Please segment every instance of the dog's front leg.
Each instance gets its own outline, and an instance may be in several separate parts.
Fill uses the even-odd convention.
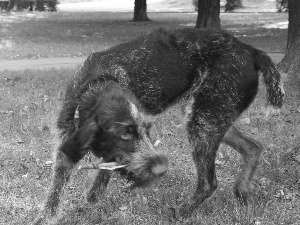
[[[70,176],[71,171],[74,165],[74,163],[68,159],[68,158],[64,152],[60,151],[58,151],[56,155],[56,160],[55,165],[53,169],[53,176],[50,188],[48,192],[48,194],[42,210],[38,218],[34,221],[34,225],[44,224],[47,222],[49,222],[55,218],[57,213],[57,209],[59,204],[59,200],[60,194],[63,188],[68,181]]]
[[[110,179],[110,171],[106,170],[105,170],[91,169],[93,170],[89,170],[87,179],[84,186],[83,195],[86,202],[91,203],[97,203],[99,200],[99,196],[105,191],[107,186]]]
[[[84,157],[88,150],[91,142],[93,139],[93,134],[96,129],[96,125],[93,123],[89,123],[79,129],[68,138],[63,141],[59,147],[56,153],[55,164],[53,171],[53,176],[50,188],[43,208],[39,217],[35,220],[34,225],[43,224],[55,218],[57,214],[57,210],[59,203],[59,198],[62,190],[66,183],[68,182],[70,175],[72,169],[77,162]]]

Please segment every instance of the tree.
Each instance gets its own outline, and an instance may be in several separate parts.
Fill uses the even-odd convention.
[[[196,28],[207,28],[220,29],[220,0],[198,0],[198,15],[196,24]]]
[[[289,12],[288,38],[287,43],[286,52],[284,57],[282,61],[279,63],[278,68],[285,72],[299,72],[300,70],[300,28],[299,30],[300,24],[300,1],[298,0],[288,0]]]
[[[149,19],[147,15],[147,7],[146,0],[135,0],[134,15],[134,16],[133,20],[136,21],[149,21]]]

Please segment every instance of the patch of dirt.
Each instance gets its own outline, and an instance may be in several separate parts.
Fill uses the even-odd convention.
[[[70,58],[66,57],[48,58],[32,59],[10,60],[0,60],[0,71],[11,70],[15,71],[30,69],[49,69],[53,68],[57,69],[62,68],[67,68],[74,69],[78,67],[83,63],[87,56],[83,56],[85,57],[76,57]],[[283,57],[284,55],[285,54],[277,53],[269,53],[270,57],[272,58],[275,63],[279,63]]]

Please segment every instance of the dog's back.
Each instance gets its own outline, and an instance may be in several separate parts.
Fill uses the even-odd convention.
[[[160,29],[145,36],[124,44],[118,45],[104,52],[100,52],[90,55],[79,72],[80,82],[76,79],[76,85],[72,84],[77,95],[90,83],[105,79],[113,79],[127,86],[139,99],[146,109],[151,113],[158,113],[165,109],[169,104],[183,95],[187,90],[193,86],[194,82],[205,79],[206,71],[212,71],[220,68],[219,64],[223,63],[228,73],[232,73],[234,69],[232,64],[240,70],[240,79],[245,80],[242,76],[247,76],[247,71],[243,68],[250,67],[250,71],[254,71],[254,64],[251,64],[252,58],[252,47],[243,44],[239,42],[233,37],[223,32],[217,32],[204,30],[188,29],[172,31],[167,31]],[[225,69],[222,76],[226,73]],[[250,65],[243,65],[247,63]]]

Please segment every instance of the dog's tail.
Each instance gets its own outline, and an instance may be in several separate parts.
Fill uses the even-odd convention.
[[[281,80],[281,76],[274,64],[270,58],[265,52],[255,49],[253,54],[254,62],[256,70],[258,70],[262,72],[264,80],[267,90],[267,96],[268,100],[273,106],[280,107],[283,105],[285,94],[285,92],[283,88],[283,84]]]

